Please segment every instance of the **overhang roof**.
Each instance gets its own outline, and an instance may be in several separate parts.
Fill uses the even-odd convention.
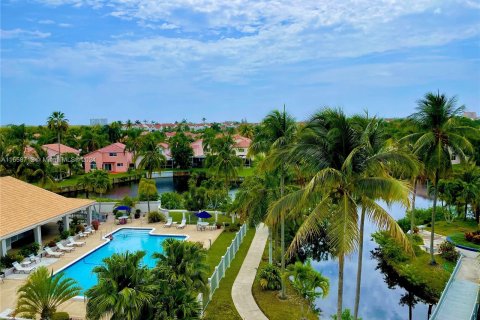
[[[73,213],[95,203],[94,200],[85,199],[67,198],[44,189],[11,177],[0,177],[0,238],[5,238],[23,232],[40,224],[45,223],[53,219],[62,217],[66,214]]]

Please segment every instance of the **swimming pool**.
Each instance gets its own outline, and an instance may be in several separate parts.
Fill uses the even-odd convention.
[[[82,294],[97,283],[97,277],[92,271],[94,267],[103,264],[102,260],[110,256],[115,253],[122,253],[128,251],[132,252],[141,250],[147,252],[143,260],[143,264],[152,268],[156,265],[156,260],[152,258],[153,253],[159,253],[163,252],[162,246],[163,240],[171,238],[181,240],[185,240],[188,236],[166,235],[159,235],[151,234],[152,228],[147,229],[141,228],[122,228],[110,234],[113,239],[88,253],[64,268],[55,273],[57,274],[61,272],[67,277],[75,279],[82,289]]]

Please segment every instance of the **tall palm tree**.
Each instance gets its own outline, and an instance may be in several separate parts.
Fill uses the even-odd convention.
[[[288,148],[294,139],[297,127],[294,118],[290,115],[286,113],[284,105],[283,113],[277,110],[273,111],[264,118],[261,124],[259,134],[255,138],[250,146],[249,153],[253,155],[261,153],[268,154],[279,154]],[[279,171],[280,189],[280,197],[284,197],[285,186],[286,166],[285,157],[278,157],[278,161],[270,161],[271,168]],[[283,212],[280,218],[281,240],[281,272],[285,273],[285,218]],[[284,278],[282,276],[282,285],[280,297],[285,300],[286,296]],[[270,245],[271,247],[271,231],[269,230]]]
[[[81,176],[78,180],[77,185],[77,187],[83,187],[84,191],[85,189],[87,200],[89,197],[89,193],[94,191],[95,186],[93,176],[93,172],[92,172]]]
[[[205,162],[206,165],[214,176],[219,177],[223,177],[225,186],[225,189],[229,189],[230,182],[238,177],[238,168],[242,166],[243,160],[237,156],[233,147],[234,143],[233,139],[230,135],[225,135],[214,140],[211,147],[213,153],[208,155]]]
[[[289,161],[303,161],[305,171],[313,173],[313,177],[304,188],[285,196],[270,207],[267,222],[273,224],[288,211],[290,217],[302,215],[305,209],[311,211],[298,230],[289,248],[289,253],[293,254],[305,242],[320,234],[323,223],[328,220],[328,232],[330,243],[338,259],[339,267],[339,280],[337,296],[337,318],[341,318],[343,299],[344,258],[358,248],[360,235],[357,208],[363,206],[368,215],[380,228],[389,230],[392,236],[402,243],[403,247],[411,251],[410,243],[397,223],[375,200],[390,195],[399,198],[407,198],[409,189],[405,184],[391,178],[386,172],[382,172],[383,162],[382,156],[369,156],[361,142],[360,137],[342,111],[327,109],[312,117],[299,134],[297,141],[290,150]],[[365,175],[366,171],[381,172],[381,175]]]
[[[143,311],[154,299],[155,284],[151,280],[151,272],[147,267],[140,264],[146,252],[140,251],[133,253],[127,252],[125,253],[115,254],[103,260],[104,264],[94,267],[93,272],[98,276],[98,283],[86,291],[86,295],[88,299],[86,308],[87,310],[87,319],[97,320],[109,315],[111,319],[120,319],[133,320],[140,319]]]
[[[93,190],[96,192],[100,194],[100,199],[104,193],[110,188],[112,184],[110,180],[109,176],[107,172],[103,170],[95,170],[92,174],[91,178],[93,182]],[[101,202],[99,202],[99,213],[101,209]]]
[[[62,273],[53,277],[53,270],[51,274],[46,267],[41,266],[30,275],[27,280],[17,291],[18,297],[16,308],[16,315],[33,316],[40,315],[40,319],[45,320],[49,320],[60,305],[80,294],[81,289],[73,279],[64,277]]]
[[[65,114],[63,112],[59,111],[54,111],[47,119],[47,126],[50,130],[54,131],[57,135],[58,153],[58,164],[61,164],[61,147],[60,149],[61,141],[61,135],[67,131],[68,127],[68,119],[65,118]],[[61,178],[61,173],[60,175],[60,180]]]
[[[139,168],[146,170],[148,174],[147,176],[150,180],[152,177],[153,171],[160,171],[165,164],[166,160],[165,156],[161,153],[161,149],[153,139],[145,139],[142,144],[141,149],[137,154],[137,156],[142,158],[139,164]]]
[[[54,178],[52,174],[52,164],[44,160],[47,158],[48,154],[44,149],[37,145],[34,145],[33,147],[35,151],[34,160],[35,169],[32,175],[40,178],[40,186],[44,187],[49,184],[54,189],[56,184]]]
[[[438,197],[438,183],[440,178],[444,176],[452,168],[451,159],[451,154],[454,153],[459,156],[462,162],[466,160],[466,154],[472,153],[473,149],[472,145],[466,136],[471,135],[478,135],[479,131],[471,127],[460,125],[456,117],[460,116],[464,109],[464,106],[457,107],[457,101],[456,97],[449,98],[444,94],[427,93],[423,98],[418,101],[417,112],[411,115],[410,118],[417,127],[418,132],[406,136],[402,139],[413,141],[414,154],[423,162],[426,172],[432,180],[434,188],[434,194],[431,227],[430,250],[430,264],[435,265],[436,263],[433,250],[434,242],[435,222],[436,208]]]

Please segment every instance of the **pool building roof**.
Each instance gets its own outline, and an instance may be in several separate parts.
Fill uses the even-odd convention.
[[[59,219],[64,216],[81,210],[95,203],[95,200],[84,199],[68,198],[9,176],[0,178],[0,239],[4,239],[29,230],[39,225]]]

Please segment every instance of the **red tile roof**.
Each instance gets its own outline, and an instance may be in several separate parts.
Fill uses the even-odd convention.
[[[60,144],[60,152],[63,153],[73,153],[78,154],[81,152],[78,150],[62,144]],[[42,145],[42,148],[47,149],[49,149],[55,152],[58,152],[58,144],[54,143],[56,144],[48,144]]]

